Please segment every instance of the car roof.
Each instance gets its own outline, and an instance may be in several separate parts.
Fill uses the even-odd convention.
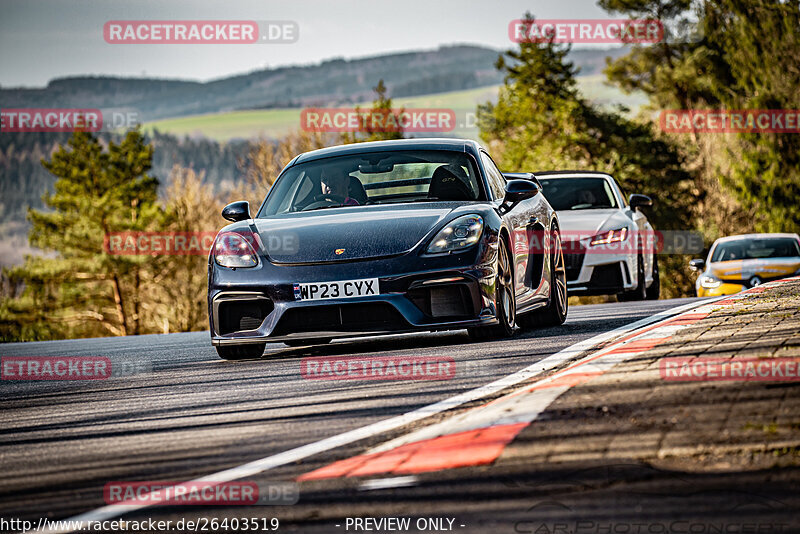
[[[443,138],[415,138],[413,139],[404,139],[355,143],[324,148],[300,154],[293,160],[292,165],[332,157],[352,154],[401,150],[446,150],[464,152],[471,150],[477,152],[481,147],[476,141],[465,139]]]
[[[717,239],[714,244],[737,240],[746,239],[783,238],[792,238],[800,240],[800,235],[793,233],[752,233],[748,234],[742,234],[722,237]]]
[[[536,171],[532,173],[537,177],[558,178],[581,177],[604,177],[613,178],[611,175],[605,172],[597,171],[567,170],[554,170],[550,171]]]

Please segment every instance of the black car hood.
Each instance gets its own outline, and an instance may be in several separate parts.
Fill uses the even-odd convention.
[[[416,204],[331,208],[303,213],[294,213],[272,218],[256,219],[255,223],[269,258],[273,263],[289,264],[294,263],[321,263],[361,259],[371,259],[401,254],[410,250],[457,206],[451,203],[437,202],[429,204]]]

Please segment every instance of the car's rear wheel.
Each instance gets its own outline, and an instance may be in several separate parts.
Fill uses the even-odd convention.
[[[565,262],[560,237],[556,229],[553,234],[554,249],[550,256],[551,270],[550,297],[549,303],[545,308],[534,311],[519,317],[519,324],[524,330],[538,327],[557,326],[565,322],[568,310],[568,296],[567,291]]]
[[[513,270],[505,242],[501,237],[498,249],[497,272],[495,282],[495,304],[498,321],[498,325],[487,327],[474,327],[467,330],[472,340],[479,341],[509,337],[513,335],[516,323],[516,306],[514,290],[514,279]]]
[[[660,276],[657,257],[654,253],[653,258],[653,281],[646,291],[646,296],[647,300],[658,300],[660,297]]]
[[[283,342],[285,344],[290,347],[295,347],[317,345],[322,345],[330,343],[332,340],[332,338],[320,338],[316,339],[307,339],[287,340]]]
[[[637,285],[633,290],[621,293],[617,295],[617,300],[620,302],[645,300],[647,296],[647,290],[645,276],[643,259],[640,253],[637,257]]]
[[[266,343],[256,343],[252,344],[215,346],[218,354],[222,359],[231,360],[253,359],[260,358],[263,354],[265,349]]]

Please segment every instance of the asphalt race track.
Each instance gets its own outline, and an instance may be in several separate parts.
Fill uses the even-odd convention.
[[[228,469],[396,416],[473,389],[524,368],[575,343],[696,299],[681,299],[572,307],[565,326],[520,334],[503,342],[471,343],[464,332],[394,336],[335,342],[328,346],[289,348],[281,344],[268,345],[262,360],[229,363],[218,358],[206,332],[1,345],[2,356],[105,356],[129,366],[129,374],[96,381],[3,381],[0,385],[0,508],[3,516],[30,520],[68,518],[104,506],[103,486],[110,481],[154,480],[180,482]],[[466,532],[526,532],[544,524],[529,522],[531,509],[544,501],[546,506],[608,511],[623,506],[624,498],[587,492],[556,503],[542,500],[541,491],[560,474],[471,468],[428,474],[406,481],[408,488],[370,490],[346,479],[301,483],[298,503],[291,506],[146,508],[126,515],[126,519],[170,519],[210,517],[278,517],[281,532],[346,532],[345,518],[363,516],[452,517],[451,530]],[[409,381],[307,380],[300,375],[302,357],[339,355],[450,356],[457,362],[453,380]],[[260,484],[290,480],[330,462],[357,454],[400,433],[394,432],[321,453],[262,473],[251,479]],[[691,481],[693,489],[702,487],[704,481]],[[639,478],[646,481],[653,477],[644,472]]]

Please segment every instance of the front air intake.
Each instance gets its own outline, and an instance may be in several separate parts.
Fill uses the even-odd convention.
[[[245,331],[258,329],[265,319],[273,309],[273,304],[271,300],[264,298],[246,300],[240,299],[223,301],[219,303],[218,314],[219,312],[219,334],[223,335],[241,331]]]
[[[407,291],[407,296],[426,316],[437,319],[442,318],[454,319],[470,317],[473,313],[472,299],[468,288],[463,284],[435,286],[429,288],[419,287]]]

